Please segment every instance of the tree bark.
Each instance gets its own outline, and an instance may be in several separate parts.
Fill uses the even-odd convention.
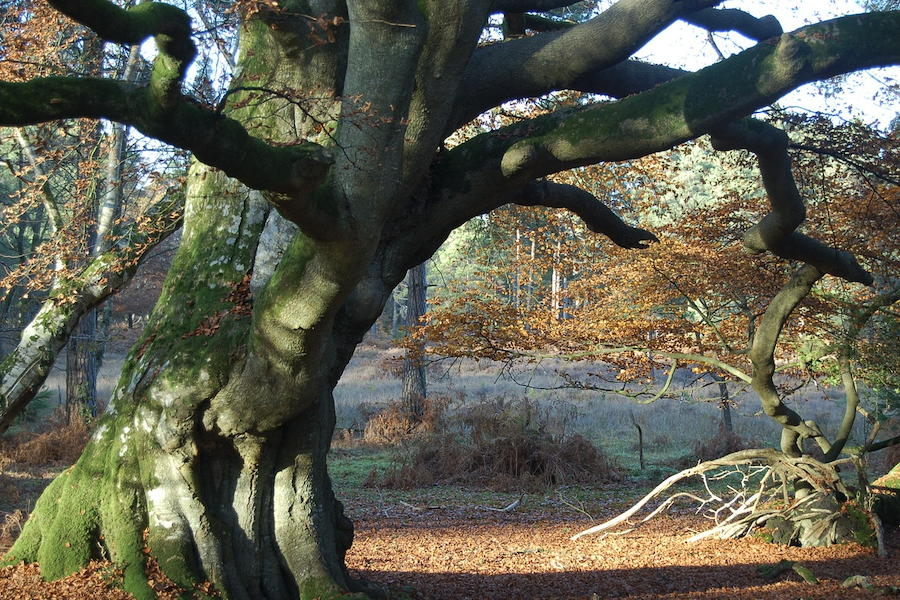
[[[35,517],[12,551],[10,560],[38,561],[46,578],[65,576],[91,558],[106,556],[124,566],[124,587],[138,598],[155,598],[144,570],[149,559],[158,562],[172,581],[187,591],[209,579],[230,598],[313,598],[352,588],[343,559],[352,539],[352,526],[335,498],[325,464],[334,422],[331,370],[336,352],[328,352],[313,392],[280,423],[247,422],[224,397],[251,399],[254,412],[289,404],[297,388],[280,389],[272,381],[250,375],[261,358],[252,349],[250,273],[269,207],[258,193],[248,193],[206,167],[194,165],[187,210],[196,216],[188,225],[159,302],[143,336],[129,356],[111,406],[76,466],[48,488],[35,510]],[[235,224],[231,237],[212,234],[224,223]],[[72,541],[65,545],[52,543],[61,536]]]
[[[90,422],[98,417],[97,381],[98,370],[95,333],[97,312],[94,308],[83,317],[68,343],[66,355],[66,423],[71,423],[73,418],[80,419]]]

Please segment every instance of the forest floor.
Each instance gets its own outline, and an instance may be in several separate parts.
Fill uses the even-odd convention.
[[[853,544],[813,549],[778,546],[758,540],[705,540],[687,543],[692,531],[709,526],[707,521],[688,513],[661,517],[628,534],[609,536],[586,536],[571,542],[571,536],[592,524],[586,516],[552,499],[531,503],[528,498],[516,511],[499,512],[476,506],[403,505],[387,507],[372,505],[365,512],[358,503],[356,540],[347,560],[353,573],[383,586],[408,586],[411,597],[432,600],[604,599],[608,598],[649,599],[841,599],[874,598],[875,592],[841,587],[844,580],[855,575],[865,575],[873,586],[900,586],[896,560],[900,553],[900,532],[894,528],[886,535],[890,558],[880,558],[870,550]],[[792,570],[770,581],[763,578],[757,569],[784,560],[796,561],[813,571],[820,583],[809,584]]]
[[[681,401],[676,404],[642,406],[607,399],[574,405],[579,411],[563,410],[556,424],[588,432],[613,454],[624,479],[545,488],[525,494],[486,485],[435,485],[393,489],[370,486],[377,471],[382,477],[413,451],[404,442],[382,448],[335,442],[330,470],[337,491],[357,529],[347,562],[353,576],[392,591],[391,597],[415,600],[635,599],[705,599],[730,600],[871,599],[900,586],[900,530],[891,527],[884,536],[888,558],[878,557],[874,551],[852,544],[810,549],[771,545],[757,539],[685,541],[691,533],[711,526],[688,506],[681,506],[628,533],[570,539],[574,534],[624,511],[667,475],[684,466],[678,457],[715,439],[720,417],[713,405]],[[0,446],[0,557],[10,548],[43,489],[78,457],[89,433],[84,428],[60,426],[58,401],[52,397],[44,403],[57,417],[34,424],[31,436],[6,436]],[[116,577],[113,566],[95,563],[89,569],[53,583],[43,582],[35,565],[0,568],[0,600],[48,599],[85,600],[124,600],[132,597],[108,585]],[[371,349],[346,380],[339,404],[339,423],[352,433],[374,397],[396,398],[396,378],[388,375],[380,354]],[[498,392],[498,377],[483,365],[470,366],[445,394],[467,398],[462,407],[490,401],[477,399],[489,392],[504,401],[491,404],[507,421],[536,406],[534,397],[550,408],[559,404],[559,397],[515,390]],[[818,584],[808,583],[793,570],[766,580],[758,569],[784,560],[802,564],[818,578]],[[742,435],[752,440],[757,437],[752,407],[734,411]],[[631,438],[639,422],[649,440],[646,471]],[[852,576],[863,576],[875,589],[841,587]],[[176,590],[160,585],[160,600],[177,597]],[[103,380],[110,390],[114,375]],[[711,447],[717,457],[725,450]],[[524,404],[510,400],[525,397]]]
[[[517,496],[451,486],[409,491],[355,489],[344,495],[347,511],[356,523],[356,538],[347,559],[352,575],[393,591],[391,597],[431,600],[603,599],[607,598],[656,599],[869,599],[881,596],[877,591],[841,586],[851,576],[865,576],[872,587],[900,586],[896,560],[900,553],[900,530],[891,527],[885,534],[889,558],[878,557],[872,550],[851,544],[811,549],[779,546],[752,539],[686,541],[687,536],[710,523],[685,509],[658,518],[626,535],[586,536],[571,542],[572,535],[593,524],[585,509],[590,509],[595,519],[610,518],[630,500],[637,499],[645,485],[612,484],[603,496],[604,507],[598,508],[597,494],[584,496],[584,489],[567,489],[522,496],[519,506],[503,511]],[[132,597],[107,585],[114,570],[108,565],[96,564],[89,569],[53,583],[43,582],[35,565],[0,568],[0,599],[124,600]],[[812,571],[819,583],[811,585],[791,570],[769,581],[761,576],[759,568],[786,560],[798,562]],[[18,530],[7,522],[0,552],[6,551]],[[162,589],[161,599],[175,598],[174,590]]]

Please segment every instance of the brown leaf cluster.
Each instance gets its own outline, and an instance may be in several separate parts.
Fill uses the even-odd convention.
[[[666,154],[656,155],[618,167],[600,166],[568,173],[569,179],[603,198],[627,198],[620,210],[651,224],[660,241],[644,251],[623,250],[597,240],[575,218],[556,210],[514,207],[497,210],[486,219],[483,233],[464,260],[480,265],[463,282],[438,288],[432,298],[427,321],[413,340],[425,339],[434,355],[513,359],[552,354],[609,361],[620,367],[619,380],[648,380],[652,370],[672,366],[661,354],[696,354],[749,373],[746,350],[767,306],[798,265],[770,255],[750,256],[743,251],[742,236],[770,210],[763,189],[753,180],[756,159],[745,153],[717,154],[698,141]],[[840,342],[845,334],[840,325],[888,287],[900,265],[900,163],[896,141],[855,125],[840,127],[818,120],[813,123],[787,123],[801,148],[824,147],[824,152],[798,151],[795,157],[795,178],[809,208],[803,231],[833,246],[850,251],[874,273],[881,287],[863,288],[827,276],[792,315],[781,336],[777,360],[804,370],[828,368],[805,356],[818,352]],[[887,347],[894,328],[859,336],[859,351],[882,365],[897,353]],[[696,199],[698,182],[685,181],[681,174],[693,168],[720,196]]]

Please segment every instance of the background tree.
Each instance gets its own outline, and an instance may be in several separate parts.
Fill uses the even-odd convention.
[[[426,370],[424,360],[424,346],[420,344],[413,344],[406,348],[402,369],[402,382],[401,401],[405,414],[414,420],[420,419],[424,413],[427,390]],[[427,276],[425,263],[421,263],[408,271],[406,276],[407,296],[407,328],[415,329],[425,315],[426,307]]]
[[[19,184],[8,200],[6,231],[19,231],[15,264],[11,264],[0,285],[8,309],[18,316],[4,322],[14,330],[16,347],[1,369],[3,404],[0,431],[4,431],[39,390],[62,347],[66,349],[66,415],[97,417],[96,379],[109,334],[112,305],[107,298],[130,280],[132,275],[122,277],[121,268],[133,271],[147,250],[178,227],[181,212],[179,194],[168,196],[163,204],[153,206],[162,177],[176,177],[184,167],[184,156],[157,147],[152,154],[138,154],[147,141],[131,138],[124,124],[83,120],[62,124],[0,130],[0,138],[8,140],[5,163]],[[46,4],[25,1],[12,4],[4,14],[6,28],[0,74],[13,80],[49,76],[103,75],[129,82],[145,84],[149,73],[137,47],[106,45],[94,34],[79,27]],[[91,277],[94,286],[100,281],[106,289],[86,303],[78,299],[86,293],[72,285],[94,262],[112,270]],[[204,72],[199,73],[195,90],[203,94]],[[121,251],[131,254],[110,264],[111,256]],[[60,316],[58,305],[64,295],[67,316]],[[23,234],[27,225],[32,232],[26,244]],[[211,31],[221,33],[229,30],[220,24]],[[200,65],[203,71],[209,70],[209,57]],[[46,304],[50,294],[60,294],[52,303]],[[128,222],[142,225],[128,231]],[[102,314],[93,307],[103,305]]]
[[[776,22],[739,12],[703,13],[719,4],[712,0],[619,0],[571,28],[479,45],[493,14],[540,12],[569,2],[311,2],[243,3],[235,75],[228,92],[213,105],[184,96],[184,79],[196,56],[189,16],[163,3],[144,3],[124,11],[104,0],[53,0],[52,5],[112,44],[137,45],[154,36],[158,51],[147,87],[101,78],[41,78],[0,82],[0,124],[13,126],[78,117],[111,119],[191,153],[183,237],[154,313],[127,361],[110,407],[79,462],[48,488],[7,560],[39,561],[46,577],[69,574],[100,552],[123,565],[124,585],[138,597],[152,597],[144,566],[155,560],[171,580],[187,590],[209,579],[230,598],[338,596],[354,585],[343,563],[353,532],[333,491],[325,463],[334,424],[333,388],[357,346],[408,269],[426,260],[464,221],[510,203],[568,210],[621,246],[642,247],[653,235],[625,224],[590,192],[542,178],[568,168],[645,156],[709,133],[773,159],[760,167],[783,166],[786,153],[779,136],[747,116],[805,82],[900,61],[896,32],[900,15],[890,12],[842,18],[783,35]],[[761,40],[746,51],[692,74],[629,60],[633,52],[672,22],[704,15],[722,16],[748,39]],[[854,280],[869,280],[853,261],[797,232],[797,197],[784,198],[778,185],[769,190],[773,211],[762,220],[752,246]],[[508,101],[547,94],[562,88],[623,99],[577,104],[482,133],[450,149],[441,143],[475,117]],[[781,169],[773,182],[789,186],[790,172]]]

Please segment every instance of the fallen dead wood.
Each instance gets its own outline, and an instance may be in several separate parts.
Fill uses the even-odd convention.
[[[828,545],[844,541],[854,541],[877,547],[879,543],[879,530],[867,507],[860,507],[852,502],[853,497],[841,480],[835,463],[823,463],[809,457],[791,457],[773,449],[740,450],[719,459],[701,463],[669,477],[629,509],[616,517],[574,535],[571,540],[611,529],[625,523],[633,529],[650,520],[670,507],[679,499],[687,499],[698,503],[698,511],[715,523],[712,527],[693,536],[687,541],[694,541],[713,536],[723,539],[743,537],[755,531],[765,531],[767,539],[781,543],[808,546]],[[667,497],[636,524],[631,524],[629,520],[679,482],[692,477],[701,477],[706,496],[688,492],[678,492]],[[739,477],[741,483],[713,486],[709,483]]]

